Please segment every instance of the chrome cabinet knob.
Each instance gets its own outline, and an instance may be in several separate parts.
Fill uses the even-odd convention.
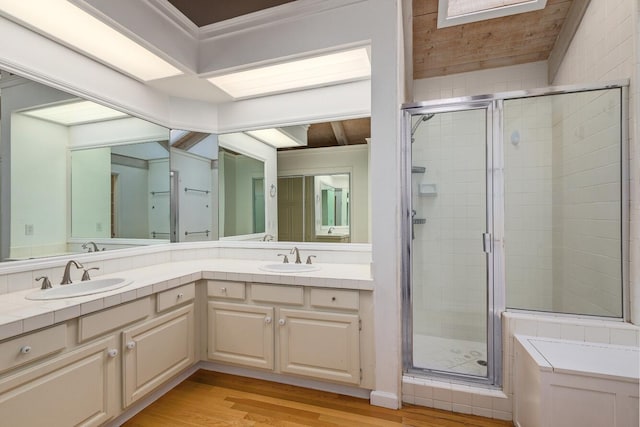
[[[223,288],[220,288],[220,293],[225,294],[226,294],[227,290],[225,287],[221,287]]]
[[[126,343],[126,345],[127,349],[131,350],[135,348],[136,346],[136,342],[134,341],[130,341]]]
[[[118,351],[117,349],[109,349],[107,352],[108,356],[111,358],[113,358],[117,356],[119,352]]]
[[[177,295],[177,299],[179,300],[183,298],[184,296],[184,294],[182,293],[178,293]]]
[[[20,348],[20,353],[25,354],[29,354],[31,352],[32,348],[31,346],[27,345],[24,346]]]
[[[267,324],[271,324],[272,320],[272,318],[268,316],[266,318],[265,316],[264,322]]]
[[[284,318],[282,319],[280,319],[278,323],[282,326],[285,325],[286,321]]]

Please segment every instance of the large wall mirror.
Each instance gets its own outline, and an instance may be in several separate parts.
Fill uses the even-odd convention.
[[[24,78],[4,73],[0,82],[2,159],[11,159],[2,170],[2,233],[2,261],[106,250],[169,242],[169,217],[170,195],[168,129],[115,110]]]
[[[107,250],[159,243],[211,240],[267,240],[370,243],[369,180],[369,147],[365,140],[370,136],[370,120],[366,118],[223,134],[219,135],[166,128],[36,82],[3,72],[0,82],[1,118],[0,154],[6,167],[2,169],[2,191],[0,248],[3,261]],[[285,206],[295,188],[306,188],[298,207]],[[295,141],[292,148],[282,148],[279,144],[283,137]],[[299,184],[286,184],[289,178],[301,179]],[[290,232],[300,225],[303,232]]]

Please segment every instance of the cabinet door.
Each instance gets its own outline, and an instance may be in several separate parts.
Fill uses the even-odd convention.
[[[123,367],[124,407],[128,406],[180,372],[193,364],[195,360],[193,303],[142,324],[123,331]]]
[[[212,360],[272,370],[274,366],[273,308],[240,304],[213,302],[208,302],[208,357]]]
[[[116,360],[118,343],[114,336],[83,347],[0,380],[0,425],[13,426],[45,426],[50,427],[59,426],[64,427],[80,425],[87,426],[101,425],[113,416],[117,412]]]
[[[359,316],[352,314],[343,314],[283,309],[278,309],[279,345],[279,359],[281,372],[301,375],[354,384],[358,384],[360,380],[359,329]]]

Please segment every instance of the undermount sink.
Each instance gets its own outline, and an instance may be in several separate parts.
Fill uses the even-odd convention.
[[[129,285],[133,281],[122,278],[105,278],[103,279],[97,279],[70,284],[57,286],[49,289],[41,290],[26,295],[25,298],[29,300],[48,300],[70,298],[110,291]]]
[[[273,264],[270,264],[259,267],[262,270],[271,272],[286,273],[292,273],[305,272],[316,271],[320,269],[320,267],[316,265],[308,264],[282,263],[277,263]]]

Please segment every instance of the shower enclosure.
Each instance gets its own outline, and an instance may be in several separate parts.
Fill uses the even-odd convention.
[[[626,190],[623,116],[624,83],[604,87],[558,88],[412,104],[404,107],[403,167],[404,173],[403,210],[403,360],[405,373],[436,376],[500,386],[502,379],[500,312],[511,309],[575,314],[622,318],[625,269]],[[588,276],[598,275],[596,291]],[[596,269],[581,273],[580,268]]]

